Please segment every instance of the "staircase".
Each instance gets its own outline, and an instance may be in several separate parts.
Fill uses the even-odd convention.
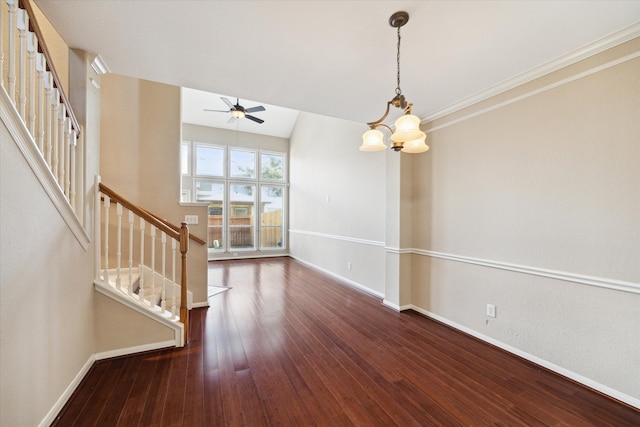
[[[182,223],[180,227],[169,222],[133,203],[103,184],[97,176],[95,182],[95,242],[98,249],[96,253],[94,286],[97,291],[173,329],[176,334],[176,346],[182,346],[187,342],[188,330],[188,311],[192,306],[192,293],[187,290],[187,268],[186,264],[189,240],[193,240],[200,244],[206,244],[203,240],[190,235],[186,223]],[[178,249],[181,255],[178,263]],[[180,285],[175,278],[180,277]]]
[[[205,245],[203,240],[190,235],[186,224],[176,226],[125,199],[101,183],[98,176],[95,181],[94,215],[88,214],[86,199],[91,179],[86,176],[86,134],[76,117],[55,68],[30,2],[19,0],[0,0],[0,118],[47,194],[86,252],[95,244],[95,264],[94,286],[96,290],[162,323],[175,331],[176,345],[181,346],[186,343],[188,334],[188,311],[191,307],[192,295],[187,289],[187,253],[190,239]],[[92,217],[94,234],[93,242],[89,234]],[[123,258],[127,267],[121,267]]]

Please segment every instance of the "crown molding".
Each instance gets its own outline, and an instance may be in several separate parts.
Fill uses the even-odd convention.
[[[110,73],[109,67],[106,64],[103,59],[100,55],[96,55],[92,62],[91,61],[91,66],[98,75],[103,75],[109,73]]]
[[[425,124],[468,107],[522,85],[587,58],[614,47],[640,36],[640,22],[639,22],[623,29],[615,32],[555,59],[513,77],[476,94],[465,98],[457,102],[443,108],[421,117],[421,123]]]

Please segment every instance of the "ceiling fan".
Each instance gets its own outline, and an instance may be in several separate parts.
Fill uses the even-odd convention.
[[[249,108],[245,108],[239,104],[239,99],[237,98],[235,106],[227,97],[220,97],[225,104],[229,105],[229,110],[222,110],[204,109],[204,111],[214,112],[218,112],[231,113],[231,117],[228,121],[228,123],[233,123],[237,119],[245,117],[257,123],[261,124],[265,121],[252,115],[246,113],[251,113],[261,111],[265,111],[265,106],[258,106]]]

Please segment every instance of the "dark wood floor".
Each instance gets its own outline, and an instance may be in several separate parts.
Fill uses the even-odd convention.
[[[234,288],[210,298],[211,308],[191,310],[191,340],[185,348],[160,351],[96,362],[54,425],[61,426],[308,426],[538,426],[640,426],[640,412],[605,397],[414,312],[397,313],[382,306],[377,299],[346,286],[291,259],[279,258],[210,263],[210,283],[226,284]]]

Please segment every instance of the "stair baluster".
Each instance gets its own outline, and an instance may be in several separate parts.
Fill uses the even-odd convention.
[[[41,153],[45,156],[44,138],[45,132],[45,115],[46,111],[45,102],[46,100],[45,95],[46,91],[45,88],[46,60],[43,54],[38,53],[36,57],[37,84],[38,102],[37,126],[36,139],[37,144]]]
[[[156,233],[156,228],[154,225],[150,225],[151,247],[151,295],[149,299],[149,306],[154,307],[156,303],[156,282],[155,265]]]
[[[65,160],[63,170],[62,178],[60,182],[64,190],[64,194],[66,195],[68,200],[71,202],[70,194],[71,176],[70,178],[72,164],[70,158],[71,160],[71,123],[69,118],[65,117],[63,121],[64,145],[64,158]]]
[[[128,286],[128,295],[133,297],[133,255],[134,217],[133,212],[129,211],[128,212],[129,236],[128,264],[128,279],[129,277]]]
[[[122,206],[120,203],[116,203],[117,227],[117,233],[116,240],[117,238],[116,249],[116,288],[121,291],[121,254],[122,256],[121,247],[122,221]]]
[[[161,267],[162,275],[162,283],[161,304],[161,309],[163,313],[166,312],[166,239],[167,237],[165,232],[161,232],[162,264],[162,269]]]
[[[109,217],[110,199],[107,195],[104,198],[104,269],[103,280],[107,283],[109,280],[108,265],[109,233]]]
[[[51,130],[52,128],[52,121],[53,113],[51,108],[53,93],[53,80],[50,72],[45,72],[44,84],[45,86],[45,98],[46,98],[44,107],[46,118],[46,122],[44,132],[46,136],[46,161],[51,171],[53,172],[52,154],[53,150],[53,138]]]
[[[76,159],[77,137],[78,137],[77,133],[74,129],[71,134],[72,136],[70,143],[70,160],[69,183],[69,194],[68,196],[71,206],[75,212],[79,212],[76,208]]]
[[[59,155],[58,157],[57,180],[60,187],[64,193],[65,183],[65,150],[64,127],[64,123],[66,116],[66,107],[58,102],[57,113],[58,111],[57,129],[56,133],[57,135],[56,139],[58,144]]]
[[[59,96],[57,88],[53,88],[51,92],[50,103],[50,129],[49,131],[51,138],[52,162],[51,168],[54,176],[57,180],[59,176],[58,171],[59,160],[58,143],[57,123],[58,109],[58,103],[57,101]]]
[[[36,59],[38,44],[37,38],[33,32],[28,32],[27,39],[27,50],[28,62],[29,98],[28,103],[29,107],[28,118],[28,125],[29,131],[32,136],[36,135],[35,129],[36,107],[35,100],[36,102]]]
[[[16,51],[15,44],[15,34],[17,7],[17,0],[6,0],[8,7],[8,21],[9,19],[8,27],[8,75],[7,79],[8,83],[8,93],[10,98],[15,106],[16,82],[15,60],[14,56]]]
[[[172,319],[176,317],[176,285],[175,287],[176,279],[176,257],[177,241],[174,239],[172,239],[172,298],[172,307],[171,311],[172,315]]]
[[[26,124],[26,74],[27,76],[26,67],[26,38],[29,18],[24,9],[18,9],[17,19],[17,25],[19,41],[18,59],[18,74],[19,78],[18,87],[18,109],[20,116]]]
[[[145,222],[143,218],[140,218],[140,255],[139,278],[139,299],[140,303],[144,303],[145,291],[145,284],[143,268],[144,262],[144,238]]]

